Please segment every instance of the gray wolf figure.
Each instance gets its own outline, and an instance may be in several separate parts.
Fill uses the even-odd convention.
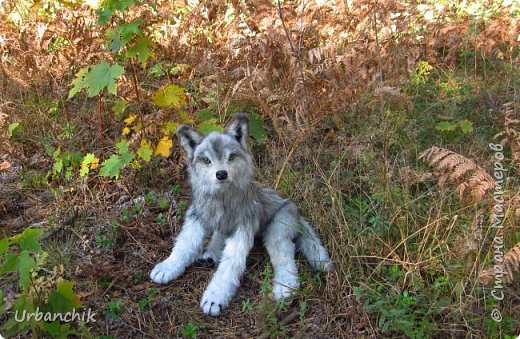
[[[246,259],[254,243],[255,236],[261,236],[274,268],[273,295],[277,300],[289,297],[299,286],[298,275],[294,252],[298,250],[304,254],[312,268],[327,271],[332,268],[331,260],[315,231],[301,214],[299,208],[289,199],[284,199],[273,189],[258,187],[253,183],[254,163],[247,146],[249,117],[243,113],[236,113],[226,125],[224,132],[214,132],[204,137],[192,128],[185,125],[180,126],[177,131],[178,138],[188,157],[188,169],[192,192],[192,202],[186,214],[185,222],[177,238],[170,256],[155,266],[150,275],[153,282],[164,284],[178,278],[188,266],[199,260],[208,264],[216,264],[217,268],[202,297],[200,306],[205,314],[216,316],[228,305],[240,284],[240,278],[246,267]],[[211,235],[207,250],[203,253],[205,237]]]

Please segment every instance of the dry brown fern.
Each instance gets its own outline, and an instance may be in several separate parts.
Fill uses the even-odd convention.
[[[515,277],[515,273],[520,271],[520,243],[518,243],[505,254],[501,265],[502,269],[505,273],[502,279],[506,282],[513,282]],[[493,279],[497,273],[495,271],[495,266],[484,269],[480,274],[479,277],[480,282],[486,285],[490,283]]]
[[[492,177],[483,169],[476,164],[471,160],[463,156],[452,151],[434,146],[426,150],[420,154],[419,158],[425,161],[437,171],[439,176],[438,183],[442,189],[445,185],[446,181],[457,185],[460,200],[476,202],[481,201],[487,191],[491,190],[495,187],[495,183]]]

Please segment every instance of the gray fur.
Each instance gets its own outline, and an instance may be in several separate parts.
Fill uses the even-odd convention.
[[[222,133],[215,132],[203,137],[191,127],[184,125],[180,126],[177,133],[180,141],[188,156],[188,169],[192,191],[192,202],[187,212],[185,224],[178,236],[170,256],[165,260],[155,266],[151,273],[151,279],[157,283],[166,283],[176,278],[183,273],[186,267],[198,260],[209,263],[217,263],[218,267],[204,294],[200,305],[204,313],[217,316],[229,303],[239,285],[241,275],[245,270],[246,258],[253,244],[255,236],[260,235],[269,254],[274,270],[273,294],[276,299],[288,298],[299,286],[298,275],[294,256],[296,250],[300,250],[307,258],[314,269],[329,271],[332,266],[329,256],[315,231],[300,213],[298,207],[289,199],[283,198],[274,190],[253,185],[254,163],[247,147],[248,131],[248,118],[246,114],[238,113],[229,122]],[[204,240],[208,235],[212,235],[206,251],[202,253]],[[217,171],[226,172],[227,179],[219,180],[216,175]]]

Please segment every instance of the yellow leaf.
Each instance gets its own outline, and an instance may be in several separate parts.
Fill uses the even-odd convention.
[[[90,169],[95,169],[99,167],[99,158],[95,157],[91,163],[90,165]]]
[[[177,122],[172,121],[168,121],[161,129],[162,134],[166,136],[167,135],[175,133],[179,125]]]
[[[131,130],[129,129],[131,128],[125,127],[124,126],[122,133],[123,136],[125,136],[129,134]]]
[[[138,117],[134,114],[131,114],[124,120],[125,124],[129,125],[133,123],[136,119]]]
[[[183,111],[181,111],[180,110],[179,115],[181,119],[181,122],[184,124],[193,124],[195,121],[192,116],[190,116],[187,112]]]
[[[132,127],[132,129],[136,132],[138,132],[142,130],[142,126],[141,122],[138,122],[137,124]]]
[[[158,90],[154,95],[153,99],[156,104],[161,107],[168,107],[173,106],[178,108],[186,105],[187,100],[182,87],[173,84],[169,84]]]
[[[164,157],[168,157],[171,153],[171,149],[173,144],[172,140],[167,136],[164,136],[159,142],[156,147],[154,153],[154,155],[160,155]]]

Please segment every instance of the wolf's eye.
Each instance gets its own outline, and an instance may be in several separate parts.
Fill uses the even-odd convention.
[[[201,160],[206,164],[210,164],[211,162],[211,160],[206,157],[203,157]]]
[[[236,156],[236,154],[233,154],[233,153],[229,155],[229,161],[231,161],[235,160]]]

